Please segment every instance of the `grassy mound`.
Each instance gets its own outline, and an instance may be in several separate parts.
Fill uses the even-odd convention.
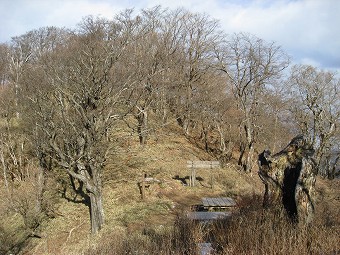
[[[186,167],[186,160],[216,160],[209,154],[180,134],[181,130],[175,126],[153,133],[146,145],[140,146],[136,136],[123,131],[116,138],[112,138],[114,146],[110,153],[104,175],[104,207],[106,224],[100,233],[94,237],[90,235],[89,209],[67,184],[57,183],[55,188],[58,192],[54,199],[55,208],[53,218],[43,223],[39,229],[39,238],[34,237],[24,238],[24,230],[22,219],[16,214],[2,213],[3,219],[0,225],[0,240],[3,251],[16,249],[20,254],[105,254],[197,254],[197,244],[211,239],[217,253],[224,254],[290,254],[325,253],[338,250],[339,222],[338,218],[340,205],[338,187],[339,183],[318,179],[316,187],[318,192],[317,216],[316,225],[307,231],[294,228],[281,219],[261,209],[263,186],[256,173],[246,174],[231,162],[218,169],[198,169],[196,187],[187,187],[189,171]],[[207,196],[230,196],[237,201],[240,211],[238,216],[227,222],[220,222],[207,228],[186,219],[184,214],[193,205],[200,203],[201,198]],[[160,181],[146,188],[146,198],[142,200],[138,184],[144,173]],[[211,179],[214,185],[211,189]]]

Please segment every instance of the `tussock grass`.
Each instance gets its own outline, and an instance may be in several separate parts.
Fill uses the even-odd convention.
[[[339,244],[339,236],[340,232],[339,225],[328,225],[325,220],[327,215],[318,214],[314,223],[310,227],[292,224],[282,212],[281,208],[275,208],[271,210],[265,210],[259,207],[260,198],[253,197],[251,201],[244,205],[241,209],[240,214],[234,217],[230,221],[216,225],[214,231],[216,244],[215,244],[220,254],[283,254],[299,255],[304,254],[335,254],[340,249]],[[333,217],[338,217],[334,214]]]
[[[173,226],[169,227],[164,226],[156,228],[146,228],[139,232],[135,232],[122,235],[117,235],[115,232],[103,237],[106,241],[99,246],[91,248],[83,254],[87,255],[112,254],[112,255],[129,254],[158,254],[162,255],[179,254],[198,254],[197,245],[195,243],[202,242],[204,235],[202,226],[198,225],[182,216],[178,216],[175,221]]]
[[[338,254],[340,249],[339,244],[339,225],[331,225],[327,224],[325,215],[318,215],[318,219],[309,227],[292,225],[279,209],[265,210],[259,206],[260,198],[256,196],[252,197],[245,197],[241,203],[240,211],[230,219],[209,224],[203,224],[195,222],[186,218],[184,214],[178,216],[172,227],[154,228],[146,228],[140,232],[136,232],[124,235],[118,235],[114,233],[109,234],[102,239],[101,245],[86,251],[84,255],[139,254],[162,254],[166,255],[174,254],[178,255],[187,254],[199,254],[198,247],[198,243],[211,242],[215,251],[214,254],[267,254],[284,255],[288,254],[292,255],[311,254]]]

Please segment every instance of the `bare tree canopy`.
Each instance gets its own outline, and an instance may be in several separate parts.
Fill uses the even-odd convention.
[[[92,232],[95,233],[100,230],[104,222],[104,214],[102,202],[102,170],[105,164],[106,151],[108,147],[105,143],[107,134],[114,122],[119,116],[120,110],[119,105],[122,93],[128,86],[124,80],[114,80],[113,75],[114,66],[122,55],[127,44],[127,30],[115,23],[106,20],[87,17],[80,25],[80,31],[59,48],[47,55],[48,60],[42,68],[38,66],[28,74],[27,80],[36,79],[37,85],[34,92],[27,83],[27,91],[31,91],[33,95],[29,97],[29,105],[34,105],[34,112],[31,112],[31,123],[34,127],[34,132],[41,134],[34,139],[40,139],[44,137],[41,149],[45,148],[45,152],[75,180],[79,182],[79,190],[83,193],[85,200],[89,196],[91,212],[91,220]]]
[[[340,81],[333,72],[323,71],[311,66],[307,66],[295,65],[292,69],[288,84],[290,99],[291,100],[290,109],[294,117],[300,131],[309,139],[311,143],[316,149],[316,153],[315,157],[320,173],[325,176],[334,176],[335,167],[339,159],[339,145],[340,95],[339,89]]]
[[[284,69],[288,67],[289,59],[287,55],[283,52],[281,48],[273,43],[268,43],[254,36],[248,34],[240,33],[234,35],[226,41],[224,46],[221,50],[216,52],[218,58],[220,62],[220,68],[227,74],[232,87],[232,91],[237,103],[237,107],[242,113],[243,117],[239,124],[240,131],[245,130],[246,146],[242,145],[239,163],[244,165],[245,171],[251,171],[253,164],[253,160],[254,146],[257,141],[257,119],[259,102],[266,91],[266,86],[272,86],[276,84],[274,81],[280,78]],[[244,163],[242,158],[245,150],[248,150],[248,154]]]

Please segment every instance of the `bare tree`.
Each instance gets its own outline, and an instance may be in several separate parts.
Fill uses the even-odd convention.
[[[246,144],[241,143],[241,154],[239,163],[243,165],[246,171],[251,171],[254,151],[254,146],[257,141],[256,135],[258,127],[256,126],[257,120],[259,99],[264,92],[266,85],[274,85],[273,81],[279,78],[283,70],[288,66],[289,60],[285,53],[280,48],[273,43],[268,43],[254,36],[247,34],[242,33],[233,35],[226,43],[224,50],[220,48],[217,52],[217,56],[221,64],[221,70],[227,73],[229,79],[232,87],[233,94],[237,102],[237,106],[242,113],[239,125],[241,135],[244,131]],[[246,149],[247,154],[244,164],[243,161],[243,156]]]
[[[162,116],[163,124],[166,119],[169,111],[176,115],[178,122],[183,128],[186,134],[189,134],[189,124],[197,120],[194,107],[195,101],[204,90],[209,87],[210,79],[216,71],[213,67],[213,49],[219,38],[217,31],[217,22],[203,15],[193,14],[181,9],[171,12],[162,10],[159,6],[149,10],[143,10],[141,15],[134,22],[138,28],[133,41],[129,46],[127,61],[125,65],[128,70],[134,70],[134,78],[136,82],[134,89],[128,97],[130,105],[134,108],[133,114],[137,122],[137,130],[141,144],[145,144],[150,127],[148,120],[151,109]]]
[[[0,89],[8,82],[9,76],[8,78],[9,72],[9,57],[8,59],[9,53],[9,46],[6,44],[0,44]]]
[[[195,95],[202,93],[209,82],[208,78],[211,74],[211,72],[216,72],[214,50],[220,42],[222,33],[219,29],[218,21],[210,19],[207,15],[193,14],[185,11],[183,14],[179,16],[181,24],[180,38],[181,50],[177,56],[178,57],[177,64],[174,68],[174,75],[173,79],[174,83],[174,91],[176,108],[174,112],[176,113],[178,122],[183,128],[185,134],[189,135],[191,126],[195,116],[194,115],[192,107],[194,105]]]
[[[33,63],[45,52],[52,50],[60,45],[62,41],[68,33],[66,30],[53,27],[45,27],[37,30],[33,30],[26,33],[20,36],[13,37],[9,46],[9,51],[7,55],[8,70],[7,72],[6,79],[13,89],[15,96],[16,113],[18,118],[20,111],[20,100],[22,100],[21,93],[21,88],[22,78],[23,72],[28,71]]]
[[[118,105],[121,96],[127,85],[124,81],[115,81],[115,65],[123,53],[127,42],[128,27],[121,23],[87,17],[79,26],[79,32],[70,38],[68,42],[45,56],[45,65],[33,67],[27,77],[28,81],[34,79],[39,86],[28,95],[30,105],[34,109],[30,113],[30,122],[33,126],[32,136],[39,137],[43,142],[40,146],[42,155],[47,154],[79,184],[79,189],[85,200],[89,199],[91,226],[92,233],[96,233],[101,229],[104,222],[104,214],[102,198],[102,171],[105,165],[106,155],[108,147],[106,136],[118,117],[120,109]]]
[[[340,114],[339,86],[340,82],[335,73],[326,71],[320,70],[312,66],[304,65],[297,65],[292,68],[291,75],[288,82],[289,86],[289,90],[291,110],[301,132],[306,135],[316,150],[315,157],[320,173],[325,176],[332,172],[333,166],[329,164],[332,157],[340,154],[334,147],[334,142],[338,133]]]
[[[6,194],[4,197],[8,211],[17,213],[22,216],[26,229],[25,235],[29,236],[36,235],[36,231],[49,212],[52,207],[48,206],[50,198],[47,195],[45,181],[42,170],[32,153],[33,151],[28,138],[22,129],[23,125],[21,122],[22,115],[18,120],[16,114],[15,97],[14,92],[9,86],[5,86],[0,95],[0,114],[1,118],[0,129],[0,167],[3,177]]]
[[[261,143],[259,144],[265,147],[262,149],[269,149],[274,152],[277,148],[285,146],[286,141],[287,137],[291,137],[294,136],[294,128],[295,122],[292,118],[289,110],[289,106],[287,98],[285,86],[281,85],[285,83],[278,79],[278,84],[269,88],[265,92],[261,97],[259,101],[259,105],[257,121],[256,125],[258,126],[258,136],[261,137]]]
[[[12,41],[10,46],[9,63],[9,82],[13,89],[15,96],[16,115],[19,117],[20,110],[19,109],[20,92],[21,86],[21,80],[22,74],[27,66],[32,54],[32,48],[30,42],[30,35],[26,34],[24,35],[12,38]]]
[[[135,84],[136,84],[127,96],[128,100],[127,101],[132,109],[132,113],[137,121],[137,128],[136,128],[139,138],[141,144],[146,144],[150,127],[149,122],[149,112],[153,105],[157,100],[161,90],[165,68],[164,55],[165,57],[164,47],[161,42],[161,34],[160,29],[163,12],[161,8],[158,6],[148,10],[143,10],[141,15],[130,21],[134,23],[137,28],[133,36],[133,42],[128,46],[126,59],[124,60],[125,71],[130,72],[134,69],[132,79]]]

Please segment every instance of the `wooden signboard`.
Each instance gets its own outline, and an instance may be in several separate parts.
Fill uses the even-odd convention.
[[[195,186],[196,174],[196,169],[200,169],[198,168],[205,169],[211,169],[215,168],[220,167],[220,165],[219,161],[187,161],[187,167],[192,170],[189,176],[189,186]],[[213,187],[213,177],[211,172],[211,187]]]

